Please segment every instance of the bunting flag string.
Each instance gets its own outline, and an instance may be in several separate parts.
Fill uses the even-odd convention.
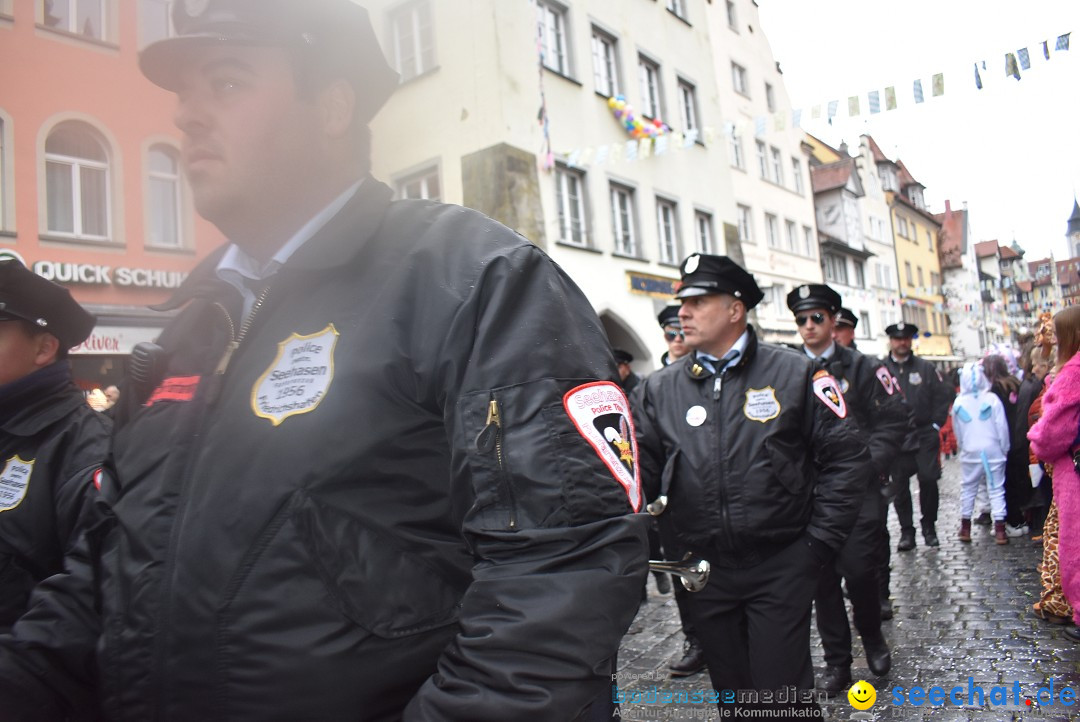
[[[623,161],[635,162],[691,148],[703,141],[707,148],[718,132],[712,127],[680,133],[659,120],[640,118],[622,95],[611,97],[608,102],[617,120],[631,137],[632,142],[618,142],[557,153],[559,159],[572,167],[585,167]],[[771,132],[802,129],[805,112],[802,107],[723,122],[722,134],[736,141],[752,131],[753,138],[764,139]],[[873,116],[899,109],[895,84],[847,96],[847,117]],[[542,129],[541,167],[549,171],[554,170],[556,155],[552,148],[549,118],[543,82],[544,70],[543,28],[538,28],[537,37],[540,77],[540,105],[538,121]],[[925,105],[928,101],[945,95],[945,72],[930,74],[929,89],[924,84],[924,77],[913,79],[911,100],[904,102],[905,107],[913,108]],[[1005,76],[1020,81],[1024,72],[1033,72],[1032,54],[1026,46],[1017,50],[1004,53]],[[831,125],[841,112],[840,100],[836,98],[809,106],[809,119],[816,121],[824,120]],[[1043,61],[1052,60],[1051,43],[1057,53],[1070,50],[1070,33],[1063,33],[1054,40],[1041,41]],[[987,60],[978,60],[973,65],[975,89],[980,91],[994,84],[993,73],[987,73]]]

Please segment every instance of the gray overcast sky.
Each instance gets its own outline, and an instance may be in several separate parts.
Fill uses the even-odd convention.
[[[968,201],[974,240],[1020,241],[1030,261],[1053,253],[1058,260],[1069,257],[1064,232],[1080,179],[1080,0],[903,0],[758,0],[762,27],[781,66],[793,108],[804,108],[802,128],[831,143],[857,145],[859,134],[870,133],[889,157],[902,159],[916,179],[926,186],[927,201],[935,213],[943,210],[946,197],[957,207]],[[896,86],[898,109],[868,116],[867,92]],[[1027,47],[1033,64],[1019,81],[1005,75],[1005,54]],[[839,115],[830,126],[810,119],[810,106],[840,100]],[[932,74],[945,74],[945,95],[933,99],[929,91]],[[927,102],[915,105],[911,86],[917,77],[922,78]],[[860,94],[862,117],[847,117],[847,98]],[[975,89],[974,62],[986,61],[983,90]],[[1072,32],[1069,52],[1054,51],[1057,35]],[[1043,59],[1041,41],[1049,40],[1050,60]]]

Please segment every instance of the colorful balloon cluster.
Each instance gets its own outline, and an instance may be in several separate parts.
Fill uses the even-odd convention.
[[[671,128],[658,119],[651,120],[640,118],[635,114],[632,106],[627,102],[622,94],[609,98],[608,103],[609,108],[613,111],[616,119],[620,121],[633,139],[654,138],[671,132]]]

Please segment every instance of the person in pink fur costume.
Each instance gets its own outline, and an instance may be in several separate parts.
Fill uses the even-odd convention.
[[[1043,397],[1043,415],[1028,433],[1032,451],[1040,460],[1053,467],[1053,495],[1059,511],[1059,561],[1063,590],[1074,609],[1074,621],[1080,624],[1080,541],[1080,480],[1074,467],[1072,456],[1077,446],[1080,433],[1080,353],[1080,306],[1074,306],[1060,312],[1054,316],[1054,328],[1058,344],[1056,375]],[[1069,637],[1080,642],[1080,633],[1074,628],[1068,628]]]

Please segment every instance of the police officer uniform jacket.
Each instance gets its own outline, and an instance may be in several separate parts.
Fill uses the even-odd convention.
[[[855,424],[841,397],[838,404],[815,394],[815,368],[805,354],[758,342],[752,328],[745,353],[721,374],[709,373],[692,353],[644,379],[635,408],[643,482],[649,500],[665,493],[669,502],[661,518],[673,527],[683,543],[715,564],[736,567],[752,567],[805,534],[834,551],[840,548],[855,522],[869,478],[867,451],[857,436]],[[821,370],[818,385],[838,398],[836,382]]]
[[[147,393],[124,395],[105,492],[112,504],[88,538],[88,563],[99,568],[95,583],[57,584],[55,596],[82,589],[79,600],[45,600],[85,616],[88,587],[101,605],[96,681],[85,677],[92,654],[72,641],[50,668],[48,686],[65,692],[66,704],[97,683],[104,717],[110,720],[571,720],[603,687],[614,651],[636,611],[646,571],[645,516],[628,514],[641,506],[625,399],[614,383],[615,367],[602,327],[582,293],[537,247],[492,220],[461,207],[418,201],[391,202],[392,190],[368,177],[352,200],[285,263],[242,323],[239,293],[215,277],[216,254],[194,271],[171,304],[184,308],[160,338],[164,369]],[[41,710],[64,706],[27,675],[53,638],[47,623],[85,627],[55,615],[22,630],[16,648],[0,658],[0,678],[35,690]],[[624,445],[615,457],[599,450],[611,438]],[[604,416],[604,435],[584,428]]]
[[[912,354],[902,363],[896,361],[890,353],[884,357],[884,364],[899,383],[911,412],[916,427],[921,429],[932,424],[943,425],[947,419],[955,393],[945,382],[931,362]]]
[[[89,407],[81,391],[73,384],[67,360],[59,361],[0,388],[0,632],[7,630],[26,609],[31,590],[43,579],[62,570],[64,553],[74,539],[80,512],[88,498],[97,493],[92,484],[107,455],[110,421]]]
[[[874,470],[878,476],[887,476],[908,430],[909,420],[909,410],[892,376],[881,362],[858,351],[834,343],[834,352],[823,367],[839,380],[846,401],[858,424],[873,463]]]

